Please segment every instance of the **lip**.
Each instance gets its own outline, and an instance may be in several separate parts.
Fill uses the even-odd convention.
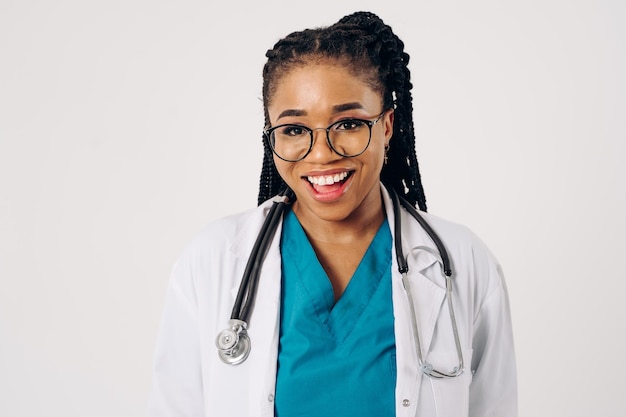
[[[355,170],[353,169],[333,169],[335,170],[313,171],[309,172],[300,178],[305,182],[305,186],[312,198],[316,201],[326,203],[331,203],[336,201],[343,196],[350,186]],[[334,177],[337,175],[343,175],[347,173],[347,177],[330,185],[314,185],[309,181],[308,177]]]
[[[315,170],[311,170],[306,172],[302,174],[302,177],[313,176],[320,176],[333,175],[345,172],[350,172],[355,170],[351,168],[334,168],[336,169]]]

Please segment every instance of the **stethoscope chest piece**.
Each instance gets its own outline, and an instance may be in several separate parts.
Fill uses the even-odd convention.
[[[247,324],[241,320],[231,319],[229,322],[229,328],[223,330],[217,335],[215,343],[218,350],[218,355],[223,362],[230,365],[236,365],[241,363],[247,359],[251,349],[251,343],[246,331]]]

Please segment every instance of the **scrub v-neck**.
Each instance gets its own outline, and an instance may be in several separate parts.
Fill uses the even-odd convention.
[[[280,338],[276,392],[276,411],[278,417],[333,415],[385,416],[394,414],[395,370],[395,344],[393,310],[391,291],[391,250],[392,240],[387,219],[380,227],[341,297],[335,302],[332,286],[295,214],[290,211],[285,214],[281,243],[282,265],[282,284]]]

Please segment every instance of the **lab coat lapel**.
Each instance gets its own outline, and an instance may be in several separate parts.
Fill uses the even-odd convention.
[[[423,357],[427,356],[445,296],[445,281],[439,272],[442,262],[436,247],[426,232],[406,210],[401,209],[402,239],[402,246],[409,270],[407,274],[411,289],[411,295],[415,307],[417,323]],[[402,325],[404,329],[397,328],[396,331],[409,331],[408,337],[413,340],[412,329],[409,314],[408,300],[402,284],[393,288],[401,290],[402,294],[394,294],[394,303],[406,304],[403,309],[407,312],[407,322]],[[393,216],[393,206],[387,192],[383,186],[383,194],[387,216],[391,226],[392,233],[396,239],[394,231],[395,223]],[[395,279],[401,280],[401,276],[397,271],[396,253],[394,246],[393,257],[393,263]],[[436,270],[435,274],[429,273]]]
[[[250,409],[257,415],[261,410],[261,415],[273,416],[273,404],[268,402],[268,397],[274,393],[279,329],[279,312],[281,280],[281,265],[279,244],[283,222],[279,222],[278,226],[264,261],[259,278],[259,282],[248,330],[251,342],[251,349],[250,358],[245,362],[250,368],[249,388],[250,396]],[[243,227],[232,248],[240,264],[240,271],[244,270],[259,231],[272,203],[266,203],[262,212],[262,216],[256,216],[247,224]],[[239,281],[231,289],[232,300],[234,303],[239,287]]]
[[[445,296],[445,289],[436,284],[424,274],[424,269],[409,266],[408,278],[411,286],[411,294],[416,311],[417,325],[421,344],[422,354],[425,360],[430,347],[437,321]],[[413,258],[420,249],[414,249],[408,256],[408,265],[415,265]],[[432,265],[434,263],[430,263],[427,267]]]
[[[261,210],[257,210],[254,214],[240,229],[234,239],[231,247],[231,251],[236,258],[239,265],[238,270],[244,271],[253,247],[271,206],[272,202],[268,201],[261,206]],[[282,225],[280,221],[277,228],[262,267],[259,279],[259,291],[266,285],[278,291],[272,298],[278,300],[280,293],[280,256],[279,245]],[[232,283],[230,291],[233,303],[238,294],[241,277]],[[264,280],[263,277],[268,275],[268,271],[273,271],[278,281],[274,279]],[[256,297],[255,308],[258,302],[260,297]],[[250,319],[256,321],[256,317]],[[279,270],[274,271],[275,267]]]
[[[427,268],[430,272],[438,261],[437,257],[429,248],[433,245],[428,236],[406,210],[400,209],[402,232],[402,249],[407,261],[409,270],[407,274],[414,306],[423,359],[426,360],[436,326],[437,319],[444,299],[445,290],[427,276]],[[394,316],[394,328],[396,340],[396,367],[397,371],[396,394],[396,415],[415,415],[420,400],[421,386],[425,378],[419,367],[417,356],[416,338],[414,333],[409,300],[398,267],[397,258],[394,243],[392,255],[392,285]],[[395,221],[393,205],[385,188],[381,186],[387,218],[395,241]],[[409,404],[409,409],[404,408]]]
[[[257,296],[250,325],[250,334],[256,357],[251,359],[252,367],[251,371],[253,378],[250,379],[250,392],[257,394],[256,398],[252,398],[253,403],[259,404],[251,407],[261,411],[261,416],[274,416],[273,399],[276,378],[280,315],[279,311],[281,287],[281,263],[279,246],[282,221],[277,230],[266,258],[261,272]]]

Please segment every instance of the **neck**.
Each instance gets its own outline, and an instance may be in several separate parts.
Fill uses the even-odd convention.
[[[317,215],[313,212],[295,203],[293,209],[308,237],[313,241],[324,242],[338,244],[348,244],[358,240],[371,240],[372,236],[377,232],[384,220],[385,216],[381,194],[378,191],[373,198],[367,199],[355,210],[346,217],[341,219],[325,219]]]

